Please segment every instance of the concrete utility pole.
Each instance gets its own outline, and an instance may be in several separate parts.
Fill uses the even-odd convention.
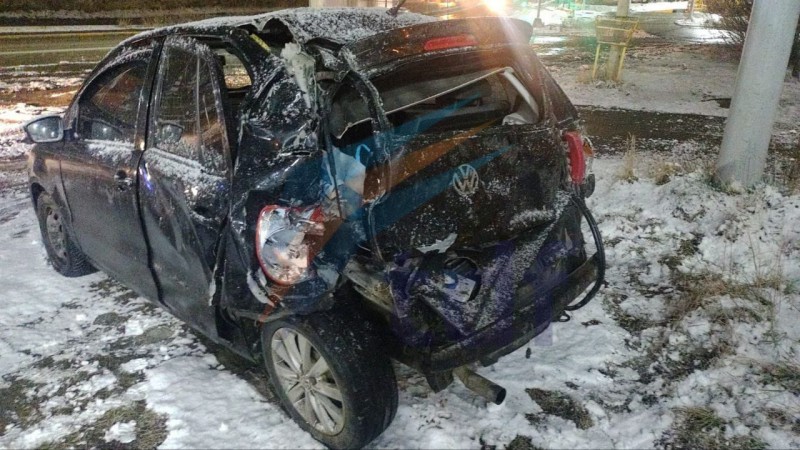
[[[611,46],[607,62],[606,79],[616,81],[616,75],[618,72],[619,67],[622,62],[621,55],[621,48],[618,46]],[[631,0],[618,0],[617,7],[616,17],[629,17],[630,4]]]
[[[800,0],[769,1],[765,0],[754,0],[742,55],[738,70],[730,111],[725,127],[721,149],[715,172],[716,179],[723,184],[739,184],[743,187],[750,187],[761,179],[765,167],[769,143],[783,85],[795,31],[800,15]]]

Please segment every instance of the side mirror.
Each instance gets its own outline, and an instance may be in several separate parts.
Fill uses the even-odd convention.
[[[35,143],[44,143],[61,141],[64,137],[64,127],[62,117],[55,115],[36,118],[24,124],[23,128],[29,140]]]

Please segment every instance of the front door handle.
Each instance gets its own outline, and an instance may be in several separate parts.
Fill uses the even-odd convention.
[[[114,179],[117,185],[118,190],[122,191],[126,190],[132,186],[134,182],[133,178],[128,176],[127,172],[123,170],[119,170],[114,174]]]

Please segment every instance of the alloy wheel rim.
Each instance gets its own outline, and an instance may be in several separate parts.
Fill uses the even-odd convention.
[[[335,435],[343,429],[345,413],[341,390],[328,363],[308,339],[293,329],[281,328],[274,333],[271,339],[271,348],[273,365],[281,386],[295,409],[305,421],[319,431],[329,435]]]
[[[66,260],[67,253],[66,250],[66,238],[63,225],[60,214],[52,208],[48,208],[47,211],[46,222],[47,236],[56,257],[62,261]]]

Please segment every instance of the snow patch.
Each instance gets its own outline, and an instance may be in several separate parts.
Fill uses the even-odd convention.
[[[127,422],[118,422],[111,426],[104,436],[105,442],[117,441],[123,444],[126,444],[132,442],[136,439],[136,435],[135,431],[136,425],[136,421],[131,421]]]

